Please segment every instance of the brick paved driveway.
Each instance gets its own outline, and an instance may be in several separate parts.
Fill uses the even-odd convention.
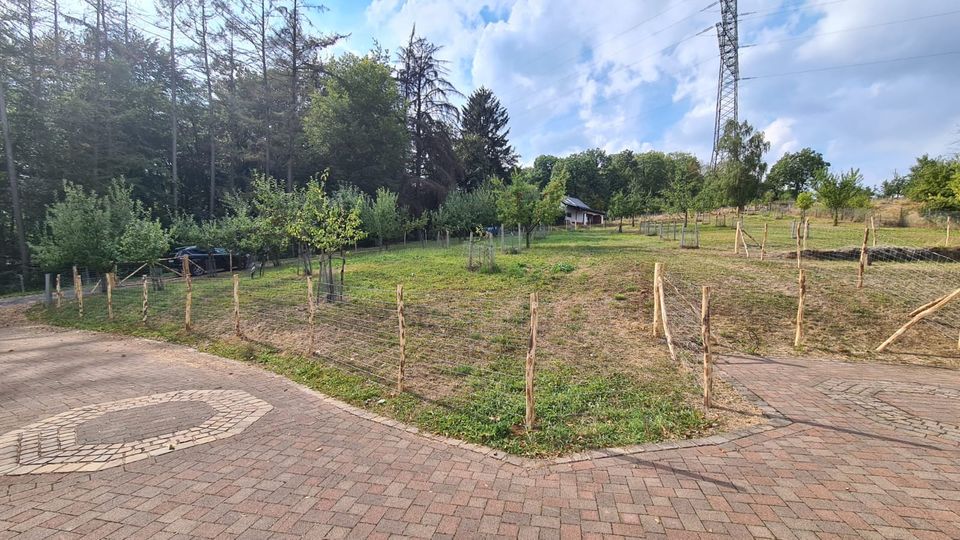
[[[237,390],[269,403],[273,408],[239,434],[96,472],[0,476],[0,537],[130,537],[159,539],[173,536],[275,538],[291,535],[314,537],[457,536],[495,535],[545,538],[608,535],[624,536],[821,538],[844,536],[904,538],[960,538],[960,446],[954,438],[960,406],[953,397],[960,389],[960,373],[926,368],[789,360],[727,359],[723,369],[790,420],[780,427],[721,444],[640,453],[571,463],[514,463],[431,439],[357,415],[287,381],[253,368],[168,345],[47,329],[0,328],[0,434],[77,407],[184,390]],[[205,408],[143,427],[160,431],[162,422],[191,422],[214,414]]]

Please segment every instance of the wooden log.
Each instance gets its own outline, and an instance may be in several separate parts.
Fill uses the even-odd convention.
[[[659,292],[660,282],[660,278],[662,271],[662,263],[658,262],[654,266],[653,293],[653,337],[658,337],[660,332],[660,297]]]
[[[796,321],[796,327],[794,347],[800,347],[802,343],[804,335],[803,329],[804,315],[804,309],[806,290],[805,271],[801,268],[799,271],[798,281],[799,289],[798,303]]]
[[[858,266],[857,289],[862,289],[865,269],[867,258],[867,244],[869,237],[869,228],[865,227],[863,239],[861,247]]]
[[[61,274],[57,273],[55,280],[56,305],[56,307],[61,309],[63,302],[63,297],[64,297],[61,286]]]
[[[702,297],[700,314],[701,330],[701,336],[703,355],[703,374],[704,408],[711,408],[713,380],[713,365],[710,324],[710,298],[711,290],[709,286],[702,286]]]
[[[147,276],[143,275],[141,280],[142,294],[141,322],[141,323],[146,324],[148,316],[148,287]]]
[[[667,313],[665,305],[665,300],[663,283],[664,279],[661,273],[660,280],[660,284],[658,291],[660,298],[659,304],[664,336],[666,340],[671,358],[676,364],[678,359],[669,327]]]
[[[741,225],[740,221],[737,221],[736,225],[734,245],[734,254],[739,254],[740,246],[740,239],[741,235],[740,233],[741,229]]]
[[[119,282],[119,286],[121,286],[131,277],[148,265],[150,263],[144,263],[139,267],[124,278]]]
[[[525,425],[528,432],[532,430],[536,421],[534,395],[535,363],[536,358],[538,323],[538,294],[535,292],[530,294],[530,324],[529,333],[528,350],[525,362]]]
[[[238,273],[232,273],[234,318],[235,336],[242,337],[240,310],[240,304],[239,287],[240,281]]]
[[[406,345],[405,328],[404,309],[403,288],[403,284],[398,284],[396,290],[397,315],[398,323],[399,351],[399,358],[397,376],[397,394],[403,393],[406,354],[405,353]]]
[[[309,354],[312,355],[314,351],[315,337],[315,321],[316,303],[313,284],[311,275],[306,276],[307,299],[308,315],[309,341],[308,346]]]
[[[911,312],[908,316],[912,317],[923,311],[931,307],[940,301],[944,298],[950,294],[948,293],[943,295],[942,295],[931,301],[924,304]]]
[[[944,306],[959,296],[960,296],[960,287],[938,301],[937,303],[914,316],[906,323],[902,326],[876,349],[876,352],[882,352],[890,345],[898,339],[910,328],[928,316],[938,311]]]
[[[184,330],[189,331],[191,330],[192,320],[192,278],[190,268],[190,263],[189,256],[182,256],[182,272],[185,282],[185,300],[184,323]]]
[[[106,292],[107,306],[108,316],[108,320],[113,320],[114,316],[112,300],[113,290],[113,285],[114,279],[112,273],[107,273],[105,277],[106,279],[106,284],[107,288]]]
[[[762,241],[760,247],[760,255],[759,257],[762,262],[765,258],[765,247],[767,242],[768,236],[768,225],[766,222],[764,225]]]

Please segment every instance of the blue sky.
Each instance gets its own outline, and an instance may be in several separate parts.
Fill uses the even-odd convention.
[[[327,12],[312,16],[317,30],[352,34],[331,52],[366,53],[375,39],[391,52],[404,43],[414,23],[419,34],[444,47],[440,56],[449,62],[452,80],[465,95],[482,84],[492,89],[511,114],[511,139],[525,164],[541,154],[563,155],[588,148],[689,151],[708,161],[711,150],[718,64],[716,35],[711,26],[719,19],[719,6],[707,0],[327,0]],[[822,152],[836,168],[860,167],[868,183],[875,185],[897,170],[905,173],[918,154],[951,154],[960,150],[960,108],[956,97],[960,83],[960,54],[930,56],[949,52],[960,53],[960,3],[956,0],[740,0],[740,38],[741,52],[740,117],[764,131],[772,147],[766,161],[772,164],[781,154],[808,146]],[[154,11],[148,0],[140,0],[138,9],[145,13]]]
[[[689,37],[717,22],[720,9],[707,0],[479,0],[375,0],[368,3],[340,0],[328,3],[329,12],[316,18],[318,27],[353,33],[340,50],[366,51],[375,37],[391,51],[403,42],[414,22],[420,34],[445,47],[442,54],[451,64],[453,80],[465,94],[480,85],[491,87],[511,113],[512,141],[526,164],[542,153],[563,154],[597,146],[612,152],[626,148],[692,151],[707,160],[711,149],[717,73],[717,43],[713,29],[698,37]],[[741,76],[759,78],[740,82],[740,116],[764,131],[773,146],[767,160],[772,163],[783,153],[811,145],[838,168],[860,167],[869,184],[877,184],[897,169],[904,173],[919,153],[946,154],[956,152],[960,131],[960,110],[955,94],[960,86],[960,55],[915,58],[945,52],[959,52],[960,5],[954,0],[740,0],[740,45],[756,44],[741,50]],[[879,61],[885,63],[820,71],[824,68]]]

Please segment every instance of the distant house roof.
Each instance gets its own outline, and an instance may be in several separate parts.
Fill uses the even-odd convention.
[[[563,199],[562,204],[568,207],[572,207],[577,208],[581,210],[587,211],[599,214],[603,214],[603,212],[596,211],[591,208],[584,202],[577,198],[568,196]]]

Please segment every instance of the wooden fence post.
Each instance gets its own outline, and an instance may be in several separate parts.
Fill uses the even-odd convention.
[[[660,296],[659,292],[660,282],[660,277],[662,270],[662,263],[658,262],[654,266],[653,291],[653,337],[659,337],[660,325]]]
[[[678,359],[669,327],[668,317],[665,304],[665,296],[663,283],[664,279],[662,271],[658,279],[660,283],[658,288],[660,312],[664,336],[666,340],[671,359],[676,363]]]
[[[185,255],[182,258],[182,270],[185,281],[185,292],[184,330],[191,331],[192,315],[192,279],[190,265],[189,256]]]
[[[876,225],[874,216],[871,215],[870,220],[870,225],[872,232],[873,239],[872,242],[873,247],[876,247],[878,242],[876,229]]]
[[[806,291],[805,271],[801,268],[799,272],[798,282],[799,288],[798,306],[797,311],[795,340],[794,347],[800,347],[803,339],[803,325],[804,307]]]
[[[240,308],[239,285],[240,283],[239,274],[235,273],[232,273],[233,289],[234,319],[236,336],[241,337],[242,335],[240,315]]]
[[[471,230],[469,236],[469,247],[468,266],[468,270],[473,270],[473,259],[474,245],[473,239],[474,237],[473,230]]]
[[[798,229],[798,234],[796,237],[796,250],[797,268],[800,269],[802,268],[802,257],[801,238],[799,234],[799,226]]]
[[[61,308],[63,301],[63,294],[61,286],[61,274],[57,273],[55,280],[56,304],[56,308]]]
[[[148,312],[148,289],[147,276],[143,275],[141,280],[142,288],[142,300],[141,319],[141,323],[145,324],[147,322]]]
[[[741,223],[738,219],[736,226],[734,245],[734,254],[739,254],[741,237]]]
[[[946,231],[945,246],[949,246],[950,242],[950,236],[952,220],[950,215],[947,218],[946,227]]]
[[[528,346],[528,350],[525,363],[525,425],[528,432],[533,430],[535,420],[534,381],[538,326],[538,294],[535,292],[530,294],[530,332]]]
[[[76,266],[73,267],[74,281],[74,295],[78,305],[79,318],[83,318],[84,313],[83,302],[83,287],[82,278],[78,272]]]
[[[399,359],[397,375],[397,394],[403,393],[406,354],[405,353],[406,344],[405,329],[404,309],[403,288],[403,284],[398,284],[396,290],[397,315],[398,323],[399,349]]]
[[[112,299],[113,287],[114,281],[114,277],[113,273],[107,273],[105,276],[107,289],[106,290],[107,307],[108,315],[108,320],[113,320],[114,318]]]
[[[765,247],[767,242],[768,234],[768,223],[764,223],[763,235],[762,240],[760,248],[760,255],[759,257],[762,262],[765,258]]]
[[[804,222],[804,226],[802,242],[802,249],[805,250],[807,249],[807,242],[809,235],[810,225],[810,221],[808,217]]]
[[[702,286],[702,292],[701,315],[701,336],[703,352],[703,378],[704,400],[704,407],[707,408],[711,407],[713,380],[713,363],[711,345],[710,314],[710,295],[711,291],[709,286]]]
[[[314,329],[315,323],[316,299],[315,300],[312,276],[308,274],[306,277],[307,295],[309,338],[309,354],[313,355],[315,340],[315,333]]]
[[[869,236],[869,228],[865,227],[865,229],[859,258],[857,282],[857,289],[862,289],[865,268],[867,257],[867,244]]]

